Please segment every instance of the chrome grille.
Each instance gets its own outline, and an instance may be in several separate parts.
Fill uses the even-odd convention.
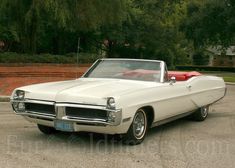
[[[105,119],[106,121],[107,117],[107,112],[106,110],[96,109],[85,108],[71,107],[66,107],[66,116],[71,117],[83,118],[92,119],[92,118],[99,119]]]
[[[26,111],[31,112],[35,112],[44,114],[55,115],[55,109],[54,105],[41,104],[33,103],[25,103],[25,107]]]

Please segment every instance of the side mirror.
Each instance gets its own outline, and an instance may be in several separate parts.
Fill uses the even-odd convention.
[[[172,76],[170,79],[170,85],[174,85],[172,84],[176,82],[176,77]]]

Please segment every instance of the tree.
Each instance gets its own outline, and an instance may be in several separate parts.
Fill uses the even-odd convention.
[[[43,53],[64,54],[76,51],[78,37],[80,37],[81,47],[81,52],[93,52],[100,53],[100,51],[105,51],[107,57],[119,57],[142,58],[160,59],[164,60],[171,66],[177,63],[181,63],[187,61],[186,52],[188,45],[183,33],[179,31],[179,25],[186,16],[186,8],[189,1],[177,0],[144,0],[71,0],[17,0],[13,1],[5,0],[1,0],[0,3],[0,40],[4,38],[7,43],[12,43],[10,51],[24,52],[29,53]],[[1,27],[5,27],[8,32],[1,30]]]
[[[116,24],[120,24],[124,16],[123,9],[125,6],[124,0],[98,0],[72,0],[43,0],[45,1],[37,0],[18,0],[14,1],[2,0],[0,3],[1,9],[1,13],[0,24],[7,27],[14,26],[15,29],[19,37],[19,40],[24,52],[28,52],[33,53],[37,52],[37,47],[40,42],[38,42],[39,38],[42,37],[41,34],[47,34],[47,30],[53,31],[50,33],[52,39],[49,39],[50,42],[53,38],[57,43],[62,43],[66,40],[67,34],[76,33],[73,35],[78,35],[83,32],[93,31],[97,29],[102,25]]]
[[[187,44],[184,39],[184,35],[178,31],[178,26],[180,22],[184,17],[186,13],[186,3],[182,1],[161,1],[151,0],[143,1],[137,0],[133,0],[128,2],[128,19],[123,22],[122,26],[115,29],[110,29],[113,31],[106,31],[110,28],[108,28],[101,30],[102,34],[109,40],[108,51],[108,56],[142,58],[163,59],[171,66],[178,61],[177,57],[184,57],[185,53],[184,48]]]
[[[193,41],[195,48],[200,48],[209,45],[221,45],[227,47],[234,43],[235,33],[235,0],[198,0],[188,4],[187,11],[187,17],[182,23],[181,27],[185,34],[188,39]]]

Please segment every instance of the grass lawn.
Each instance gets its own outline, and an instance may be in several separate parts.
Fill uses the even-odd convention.
[[[203,74],[216,76],[223,77],[224,81],[227,82],[231,82],[235,83],[235,73],[223,72],[209,72],[203,71],[205,72],[200,72]]]
[[[225,82],[231,82],[235,83],[235,77],[229,76],[222,76]]]

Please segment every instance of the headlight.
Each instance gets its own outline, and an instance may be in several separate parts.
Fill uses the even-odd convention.
[[[16,90],[14,93],[12,102],[12,106],[15,112],[25,112],[25,105],[24,100],[25,96],[25,92],[21,90]]]
[[[15,112],[25,112],[25,103],[23,102],[14,102],[13,101],[12,106]]]
[[[23,100],[25,95],[25,92],[21,90],[16,90],[13,97],[14,100]]]
[[[110,96],[107,100],[107,108],[111,109],[115,109],[116,108],[115,99],[111,97]]]

